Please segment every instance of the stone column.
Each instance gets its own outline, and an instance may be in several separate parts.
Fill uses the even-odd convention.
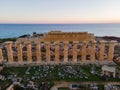
[[[82,61],[86,61],[86,50],[87,42],[85,41],[83,41],[82,46]]]
[[[54,45],[55,43],[55,61],[58,62],[59,62],[59,42],[55,42]]]
[[[22,62],[23,61],[23,57],[22,48],[22,44],[20,42],[16,42],[17,47],[18,59],[18,63],[19,61]]]
[[[105,41],[100,41],[100,45],[99,49],[100,47],[99,56],[99,60],[104,60],[104,55],[105,45]]]
[[[70,44],[66,41],[65,43],[64,41],[64,62],[68,62],[68,44]]]
[[[12,47],[12,43],[13,42],[10,41],[6,42],[7,48],[8,60],[8,62],[13,62],[13,54]]]
[[[32,62],[32,55],[31,46],[31,42],[27,42],[26,44],[27,48],[27,60],[28,62]]]
[[[91,61],[95,61],[95,55],[96,43],[94,40],[92,43],[91,49],[90,58]]]
[[[108,56],[108,60],[113,60],[114,54],[114,48],[116,41],[111,41],[110,43],[109,41],[109,45]]]
[[[0,60],[3,60],[3,55],[1,47],[0,50]]]
[[[73,62],[77,62],[77,51],[78,43],[80,42],[76,41],[73,41],[73,45],[74,43],[73,48]]]
[[[46,46],[46,62],[50,62],[50,56],[51,58],[50,53],[50,42],[45,42]]]
[[[36,52],[37,62],[40,62],[41,60],[41,51],[40,42],[36,42]]]

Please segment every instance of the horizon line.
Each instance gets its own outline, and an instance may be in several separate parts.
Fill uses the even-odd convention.
[[[0,23],[1,24],[120,24],[120,22],[101,22],[99,23]]]

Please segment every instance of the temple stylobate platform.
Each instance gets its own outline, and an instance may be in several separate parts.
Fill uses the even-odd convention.
[[[114,41],[106,42],[102,40],[103,41],[96,42],[94,39],[94,35],[92,34],[85,33],[83,34],[75,32],[76,33],[70,33],[54,32],[53,31],[46,34],[40,39],[37,37],[26,38],[19,39],[14,43],[9,41],[7,42],[5,47],[7,55],[6,58],[3,54],[2,49],[0,49],[0,59],[3,60],[7,60],[8,65],[9,64],[13,64],[15,63],[19,64],[36,63],[40,64],[45,63],[79,63],[84,62],[84,63],[88,61],[91,62],[95,62],[96,60],[101,62],[102,61],[112,61],[114,56],[114,47],[116,42]],[[60,33],[61,36],[56,36]],[[83,38],[84,36],[85,40]],[[21,41],[19,40],[21,39]],[[71,35],[68,35],[69,34]]]

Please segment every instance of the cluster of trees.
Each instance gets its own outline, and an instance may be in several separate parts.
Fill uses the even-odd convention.
[[[14,42],[18,39],[16,38],[3,38],[5,39],[0,39],[0,43],[2,43],[6,41],[13,41]]]

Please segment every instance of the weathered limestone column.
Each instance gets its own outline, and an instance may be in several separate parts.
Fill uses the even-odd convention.
[[[40,62],[41,60],[41,51],[40,42],[36,42],[36,52],[37,62]]]
[[[91,48],[90,59],[91,61],[95,61],[95,54],[96,42],[94,41],[93,40]]]
[[[68,44],[70,44],[66,41],[65,43],[64,41],[64,62],[68,62]]]
[[[12,47],[12,43],[13,42],[10,41],[6,42],[7,48],[8,60],[8,62],[13,62],[13,54]]]
[[[83,41],[82,46],[82,61],[86,61],[86,50],[87,42],[85,41]]]
[[[22,48],[22,44],[20,42],[16,42],[17,48],[18,58],[18,62],[22,62],[23,61],[23,57]]]
[[[46,61],[49,62],[50,62],[50,42],[45,42],[46,46]]]
[[[59,42],[55,42],[54,45],[55,43],[55,60],[58,64],[59,60]]]
[[[3,60],[3,55],[1,47],[0,50],[0,60]]]
[[[112,41],[110,42],[109,43],[109,47],[108,56],[108,60],[113,60],[114,54],[114,48],[116,41]]]
[[[32,55],[31,46],[31,42],[27,42],[26,44],[27,48],[27,60],[28,62],[32,62]]]
[[[105,45],[105,41],[101,40],[103,41],[100,41],[100,47],[99,56],[99,60],[104,60],[104,55]]]
[[[73,48],[73,62],[77,62],[77,51],[78,43],[80,42],[76,41],[73,41],[73,45],[74,43]]]

